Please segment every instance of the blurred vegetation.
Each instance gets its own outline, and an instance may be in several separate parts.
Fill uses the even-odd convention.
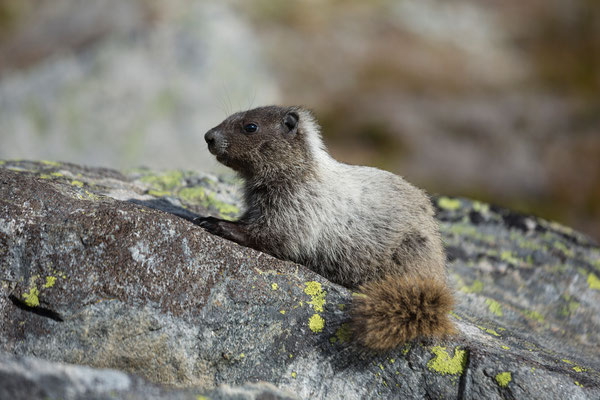
[[[563,222],[600,239],[600,34],[600,0],[507,0],[500,2],[469,0],[285,0],[226,0],[236,17],[232,22],[249,25],[257,35],[259,56],[287,104],[305,104],[314,110],[324,128],[327,144],[336,158],[351,163],[368,164],[391,170],[434,193],[468,196]],[[0,57],[0,77],[4,68],[29,66],[66,47],[86,46],[117,29],[132,33],[117,23],[80,24],[80,39],[70,29],[52,30],[68,23],[68,18],[57,19],[47,29],[33,17],[59,2],[64,12],[76,12],[65,5],[71,2],[80,10],[87,5],[71,0],[0,0]],[[142,27],[177,7],[182,15],[191,2],[181,1],[131,0],[143,15],[134,21]],[[237,51],[223,49],[230,56],[219,65],[244,64]],[[28,107],[39,132],[48,124],[35,108]],[[146,125],[134,137],[144,140]],[[36,30],[36,37],[14,34]],[[15,44],[33,47],[15,52]],[[193,41],[185,47],[202,51]],[[181,127],[191,133],[198,127]],[[109,19],[110,10],[99,16]],[[226,25],[222,32],[232,32]]]
[[[530,13],[535,13],[536,22],[531,24],[531,30],[520,38],[518,43],[525,51],[530,52],[533,60],[538,71],[538,75],[543,87],[569,94],[581,95],[589,97],[597,103],[600,92],[600,2],[596,0],[577,0],[566,3],[557,1],[544,1]]]

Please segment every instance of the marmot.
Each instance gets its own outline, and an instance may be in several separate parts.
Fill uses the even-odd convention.
[[[209,150],[220,162],[236,171],[244,181],[243,192],[245,211],[238,221],[232,222],[210,217],[196,219],[197,224],[214,234],[283,259],[302,264],[334,282],[359,291],[362,295],[354,297],[351,311],[353,331],[359,342],[366,347],[377,350],[390,349],[417,337],[443,337],[455,331],[448,317],[453,305],[453,295],[447,284],[444,250],[430,200],[424,193],[397,175],[371,167],[347,165],[334,160],[327,152],[321,138],[320,128],[310,112],[302,107],[267,106],[233,114],[205,134]]]

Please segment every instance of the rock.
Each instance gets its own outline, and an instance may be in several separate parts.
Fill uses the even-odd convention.
[[[117,371],[108,369],[100,370],[88,367],[48,362],[37,358],[19,356],[15,357],[0,352],[0,399],[62,399],[66,400],[75,399],[87,400],[104,399],[120,399],[124,398],[145,400],[162,399],[182,400],[187,399],[193,400],[206,399],[239,399],[250,400],[267,398],[277,400],[296,399],[293,395],[279,390],[272,385],[262,382],[236,387],[223,385],[210,392],[204,393],[194,390],[187,389],[183,390],[166,389],[149,383],[140,378]]]
[[[239,201],[234,179],[181,171],[158,174],[145,170],[123,172],[50,162],[3,162],[0,171],[0,350],[20,356],[33,356],[54,362],[115,369],[151,381],[157,391],[180,389],[209,393],[223,383],[235,387],[251,382],[267,382],[302,398],[478,398],[558,398],[589,399],[600,397],[599,323],[600,285],[600,248],[584,236],[560,225],[464,199],[436,198],[441,229],[448,248],[450,275],[457,289],[458,305],[453,316],[461,334],[444,342],[412,342],[390,353],[374,354],[352,344],[347,311],[353,295],[302,266],[277,259],[211,235],[189,222],[195,215],[237,216]]]

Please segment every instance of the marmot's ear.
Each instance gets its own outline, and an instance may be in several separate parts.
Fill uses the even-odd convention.
[[[296,134],[298,125],[299,115],[294,111],[289,111],[285,116],[283,120],[284,126],[285,126],[287,130],[287,134],[292,136]]]

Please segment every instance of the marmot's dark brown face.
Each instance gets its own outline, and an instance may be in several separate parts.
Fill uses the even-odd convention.
[[[268,106],[234,114],[229,117],[216,127],[211,129],[204,135],[210,152],[215,155],[218,161],[244,175],[249,177],[267,170],[271,172],[279,170],[287,170],[292,167],[305,162],[307,153],[305,142],[298,128],[300,115],[295,107],[286,107]]]

